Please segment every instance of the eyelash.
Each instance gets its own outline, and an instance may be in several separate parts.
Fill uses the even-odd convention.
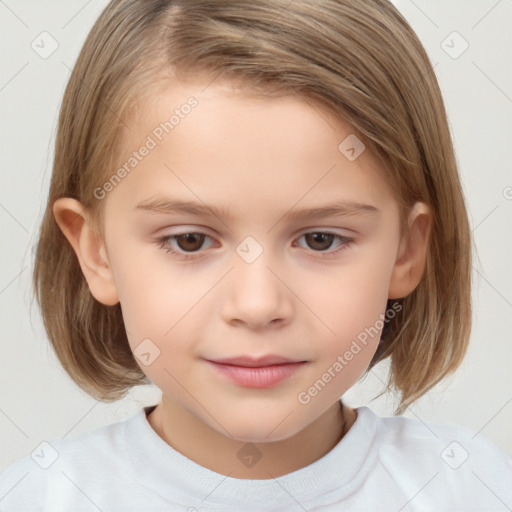
[[[182,253],[168,247],[166,248],[167,243],[181,236],[194,234],[195,235],[203,235],[210,239],[210,237],[204,233],[198,232],[185,232],[172,235],[168,235],[156,238],[155,241],[159,248],[165,249],[166,253],[169,253],[183,260],[197,259],[197,255],[198,251],[190,253]],[[325,251],[312,251],[320,254],[324,258],[333,256],[347,249],[352,244],[353,239],[327,231],[313,231],[302,234],[299,239],[309,234],[319,234],[332,235],[342,243],[339,248],[324,255]]]

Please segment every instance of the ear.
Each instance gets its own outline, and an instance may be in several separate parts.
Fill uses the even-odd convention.
[[[80,201],[70,198],[62,198],[55,201],[53,207],[53,212],[57,223],[78,257],[79,263],[92,295],[101,303],[107,305],[114,305],[119,302],[119,298],[110,266],[104,241],[93,229],[90,214]]]
[[[428,250],[432,220],[431,210],[425,203],[417,202],[412,208],[408,218],[408,226],[409,232],[403,235],[397,255],[397,257],[390,281],[388,296],[389,299],[395,299],[402,298],[410,294],[418,285],[423,275],[425,269],[427,250]]]

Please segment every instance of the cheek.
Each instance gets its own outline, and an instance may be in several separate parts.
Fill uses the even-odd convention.
[[[356,336],[363,328],[373,326],[386,307],[391,269],[389,263],[382,261],[362,261],[356,264],[341,265],[328,274],[325,279],[319,279],[317,275],[312,274],[301,280],[301,296],[306,298],[305,302],[318,319],[324,337],[348,337]]]
[[[351,384],[357,380],[370,362],[378,346],[384,324],[392,257],[388,254],[387,262],[386,256],[376,257],[345,266],[341,265],[325,279],[319,281],[312,276],[311,282],[307,283],[300,293],[307,298],[306,303],[314,314],[312,322],[317,325],[318,341],[323,345],[319,353],[322,359],[322,371],[329,371],[337,375],[343,374],[343,379],[334,379],[339,383]]]
[[[124,283],[123,292],[120,296],[122,312],[130,347],[140,368],[154,384],[163,389],[174,389],[180,393],[180,386],[174,387],[175,381],[172,376],[181,381],[190,370],[188,366],[192,359],[190,356],[193,349],[194,340],[193,335],[194,331],[192,306],[200,300],[200,294],[183,291],[176,294],[176,290],[186,290],[178,278],[173,280],[171,275],[152,282],[149,270],[146,274],[139,274],[137,279],[129,278]]]
[[[120,257],[116,263],[116,284],[119,280],[118,290],[124,322],[130,347],[140,368],[154,384],[169,391],[173,389],[177,393],[183,391],[172,377],[181,383],[191,371],[198,333],[201,329],[200,324],[204,319],[204,311],[212,308],[210,290],[214,287],[219,276],[203,272],[198,278],[198,272],[183,266],[172,264],[165,258],[165,253],[139,246],[131,251],[129,257]]]
[[[138,239],[133,234],[121,232],[122,228],[112,236],[111,243],[117,248],[112,256],[112,266],[115,270],[115,281],[122,308],[129,324],[135,329],[147,328],[160,336],[172,327],[177,320],[186,313],[187,307],[196,302],[201,291],[197,286],[192,285],[193,273],[185,271],[183,266],[171,263],[171,259],[166,254],[164,249],[158,248],[157,244],[147,240]]]
[[[187,288],[179,277],[170,275],[163,277],[153,282],[149,280],[141,282],[145,276],[139,275],[137,281],[127,281],[124,285],[120,300],[126,328],[132,349],[144,338],[150,338],[163,349],[172,339],[184,334],[184,331],[191,332],[190,322],[194,317],[194,309],[198,304],[205,290],[201,289],[192,290]]]

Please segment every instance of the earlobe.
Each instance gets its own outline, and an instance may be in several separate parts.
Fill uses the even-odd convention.
[[[408,220],[408,233],[405,233],[401,241],[390,282],[388,294],[388,299],[396,299],[405,297],[414,291],[421,279],[425,270],[432,220],[431,209],[424,203],[417,202],[411,210]]]
[[[104,242],[93,229],[90,219],[89,211],[78,201],[72,198],[62,198],[54,201],[53,211],[56,222],[72,247],[79,261],[80,266],[93,296],[101,303],[107,305],[114,305],[120,302],[112,271],[108,259],[106,248]]]

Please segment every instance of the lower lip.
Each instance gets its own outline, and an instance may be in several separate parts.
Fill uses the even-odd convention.
[[[274,386],[283,381],[290,378],[305,362],[281,364],[264,367],[247,367],[223,364],[207,361],[221,373],[240,386],[255,388],[268,388]]]

